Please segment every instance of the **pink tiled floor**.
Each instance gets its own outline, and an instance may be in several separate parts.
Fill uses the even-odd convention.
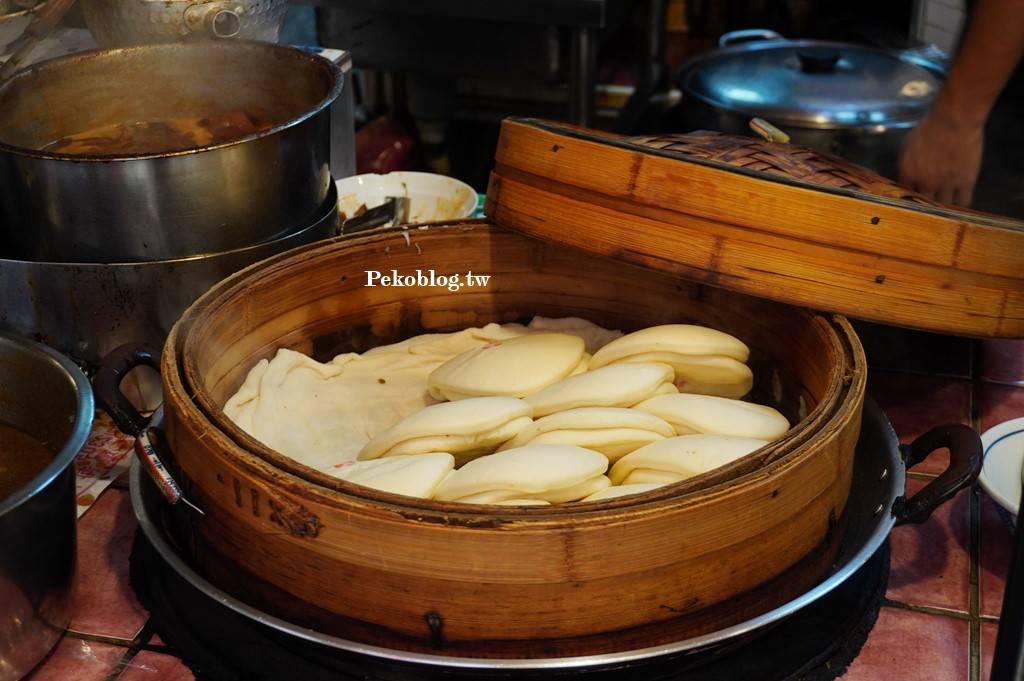
[[[1013,536],[996,512],[995,504],[977,485],[941,507],[925,524],[899,527],[891,533],[892,561],[887,604],[883,606],[877,624],[862,651],[843,681],[911,679],[982,681],[989,679]],[[923,370],[901,371],[898,365],[872,371],[868,390],[886,413],[904,444],[931,426],[947,422],[968,423],[981,432],[1003,421],[1024,416],[1024,341],[973,341],[965,351],[971,353],[974,378]],[[949,458],[939,454],[913,468],[908,493],[920,487],[940,471]],[[944,348],[955,347],[940,337],[936,342]],[[954,365],[966,358],[951,358]]]
[[[988,681],[1013,536],[996,513],[993,501],[975,486],[943,505],[923,524],[897,527],[891,534],[892,561],[889,587],[877,621],[860,653],[843,677],[844,681]],[[79,611],[68,634],[45,663],[29,677],[31,681],[100,681],[156,679],[172,681],[193,679],[193,673],[145,629],[147,617],[127,583],[128,559],[136,524],[125,487],[122,482],[107,489],[81,519]],[[887,414],[902,443],[908,442],[932,426],[950,422],[970,424],[981,431],[1006,419],[1024,416],[1024,341],[952,342],[940,337],[941,347],[932,356],[948,359],[957,371],[923,372],[917,364],[908,372],[890,364],[873,365],[868,391]],[[912,470],[907,492],[916,492],[941,470],[948,458],[942,451]],[[960,367],[969,367],[979,365],[978,378],[961,375]],[[977,359],[949,356],[950,349],[972,353]]]
[[[130,591],[123,588],[128,582],[128,559],[137,524],[128,494],[122,487],[101,495],[79,522],[79,536],[80,552],[79,563],[78,608],[69,627],[74,631],[114,638],[132,640],[138,635],[148,618],[148,614],[139,604]]]
[[[963,681],[970,678],[969,639],[969,624],[966,620],[885,606],[880,613],[878,620],[858,658],[851,665],[842,681]]]
[[[889,536],[892,554],[887,597],[902,604],[931,608],[938,608],[960,613],[969,613],[970,555],[969,551],[970,491],[963,491],[952,501],[941,506],[928,521],[919,525],[906,525],[895,528]],[[908,483],[908,493],[914,493],[926,485],[924,480],[912,479]]]

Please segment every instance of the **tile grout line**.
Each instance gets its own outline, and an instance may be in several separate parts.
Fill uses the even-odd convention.
[[[887,598],[883,601],[885,606],[898,610],[949,618],[969,622],[972,620],[972,615],[968,612],[961,610],[937,606],[917,605]]]
[[[125,670],[130,667],[132,661],[137,654],[138,650],[134,648],[129,648],[103,681],[117,681]]]
[[[154,635],[150,621],[148,619],[132,640],[120,639],[124,642],[125,651],[121,658],[117,662],[108,674],[103,681],[116,681],[121,678],[122,674],[131,667],[135,658],[140,652],[151,649],[150,644]]]
[[[975,485],[969,490],[969,581],[968,588],[970,618],[969,623],[969,656],[970,662],[969,677],[970,681],[982,681],[982,671],[980,597],[980,495]]]
[[[129,648],[135,645],[135,640],[100,634],[92,634],[74,629],[68,628],[65,632],[65,636],[88,642],[102,643],[119,647]]]
[[[982,681],[982,662],[980,608],[981,514],[980,494],[976,483],[969,489],[968,531],[969,557],[968,607],[970,615],[969,626],[969,681]],[[971,339],[970,344],[970,373],[969,412],[970,426],[980,433],[981,411],[981,394],[980,375],[982,344],[976,339]]]

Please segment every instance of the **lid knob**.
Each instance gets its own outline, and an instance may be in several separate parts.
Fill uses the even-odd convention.
[[[839,50],[829,47],[799,47],[796,52],[801,65],[801,70],[806,73],[831,73],[835,72],[840,56]]]

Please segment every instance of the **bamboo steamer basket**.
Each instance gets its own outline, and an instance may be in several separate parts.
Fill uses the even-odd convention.
[[[171,331],[162,358],[167,438],[174,458],[168,464],[190,501],[204,511],[188,519],[188,550],[208,580],[268,613],[331,635],[391,649],[475,658],[562,658],[629,650],[668,643],[720,630],[788,602],[820,581],[840,547],[864,395],[865,363],[859,343],[847,320],[692,282],[532,238],[485,219],[342,237],[265,261],[221,282],[196,302]],[[534,316],[580,316],[606,327],[628,331],[660,323],[694,322],[729,331],[751,345],[756,399],[778,406],[796,425],[785,437],[720,470],[644,494],[589,504],[537,507],[503,507],[424,501],[359,487],[304,467],[258,443],[228,421],[221,408],[255,362],[286,346],[321,360],[425,332],[449,331],[490,322],[524,321]],[[367,270],[489,274],[489,282],[457,291],[425,286],[398,289],[365,286]]]
[[[1015,338],[1024,330],[1024,252],[1020,224],[937,206],[837,158],[793,147],[704,134],[626,139],[543,121],[505,120],[487,195],[486,219],[348,235],[273,257],[220,282],[190,308],[168,335],[161,363],[170,469],[201,513],[188,513],[179,528],[187,552],[208,581],[270,615],[360,644],[459,658],[567,658],[641,649],[696,638],[752,619],[800,596],[821,581],[841,546],[867,375],[863,350],[845,315],[950,333]],[[227,419],[221,408],[255,362],[286,346],[323,360],[426,332],[451,331],[492,322],[523,322],[534,316],[577,316],[624,332],[662,323],[697,322],[732,333],[751,345],[755,385],[750,398],[778,407],[795,425],[784,437],[722,469],[647,493],[595,503],[542,508],[481,506],[411,499],[356,486],[309,469],[253,440]],[[490,276],[458,291],[428,286],[398,288],[365,286],[370,271]]]
[[[950,333],[1015,338],[1024,330],[1024,251],[1019,224],[937,206],[841,159],[799,148],[708,133],[626,139],[538,120],[505,120],[487,195],[486,219],[348,235],[273,257],[220,282],[190,308],[169,334],[162,359],[169,466],[201,513],[189,513],[179,525],[185,548],[207,580],[266,613],[358,644],[459,658],[567,658],[641,649],[696,638],[752,619],[800,596],[821,581],[841,546],[867,375],[863,350],[845,315]],[[662,323],[697,322],[732,333],[751,345],[755,385],[750,398],[778,407],[795,425],[784,437],[722,469],[647,493],[595,503],[542,508],[481,506],[412,499],[356,486],[309,469],[253,440],[227,419],[221,408],[255,362],[286,346],[323,360],[426,332],[452,331],[493,322],[523,322],[534,316],[577,316],[624,332]],[[456,292],[429,286],[395,288],[365,285],[370,270],[490,276]]]

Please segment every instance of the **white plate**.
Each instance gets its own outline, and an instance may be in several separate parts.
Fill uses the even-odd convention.
[[[368,209],[381,205],[390,196],[401,196],[410,198],[408,223],[413,224],[442,220],[453,220],[471,217],[477,207],[478,195],[468,184],[447,176],[430,173],[397,171],[385,174],[363,174],[336,180],[339,196],[339,209],[343,220],[356,215],[361,205]]]
[[[983,467],[979,477],[979,484],[1000,506],[1012,515],[1014,522],[1018,514],[1021,500],[1022,468],[1024,464],[1024,418],[1017,418],[997,425],[984,432],[981,436],[984,460]]]

